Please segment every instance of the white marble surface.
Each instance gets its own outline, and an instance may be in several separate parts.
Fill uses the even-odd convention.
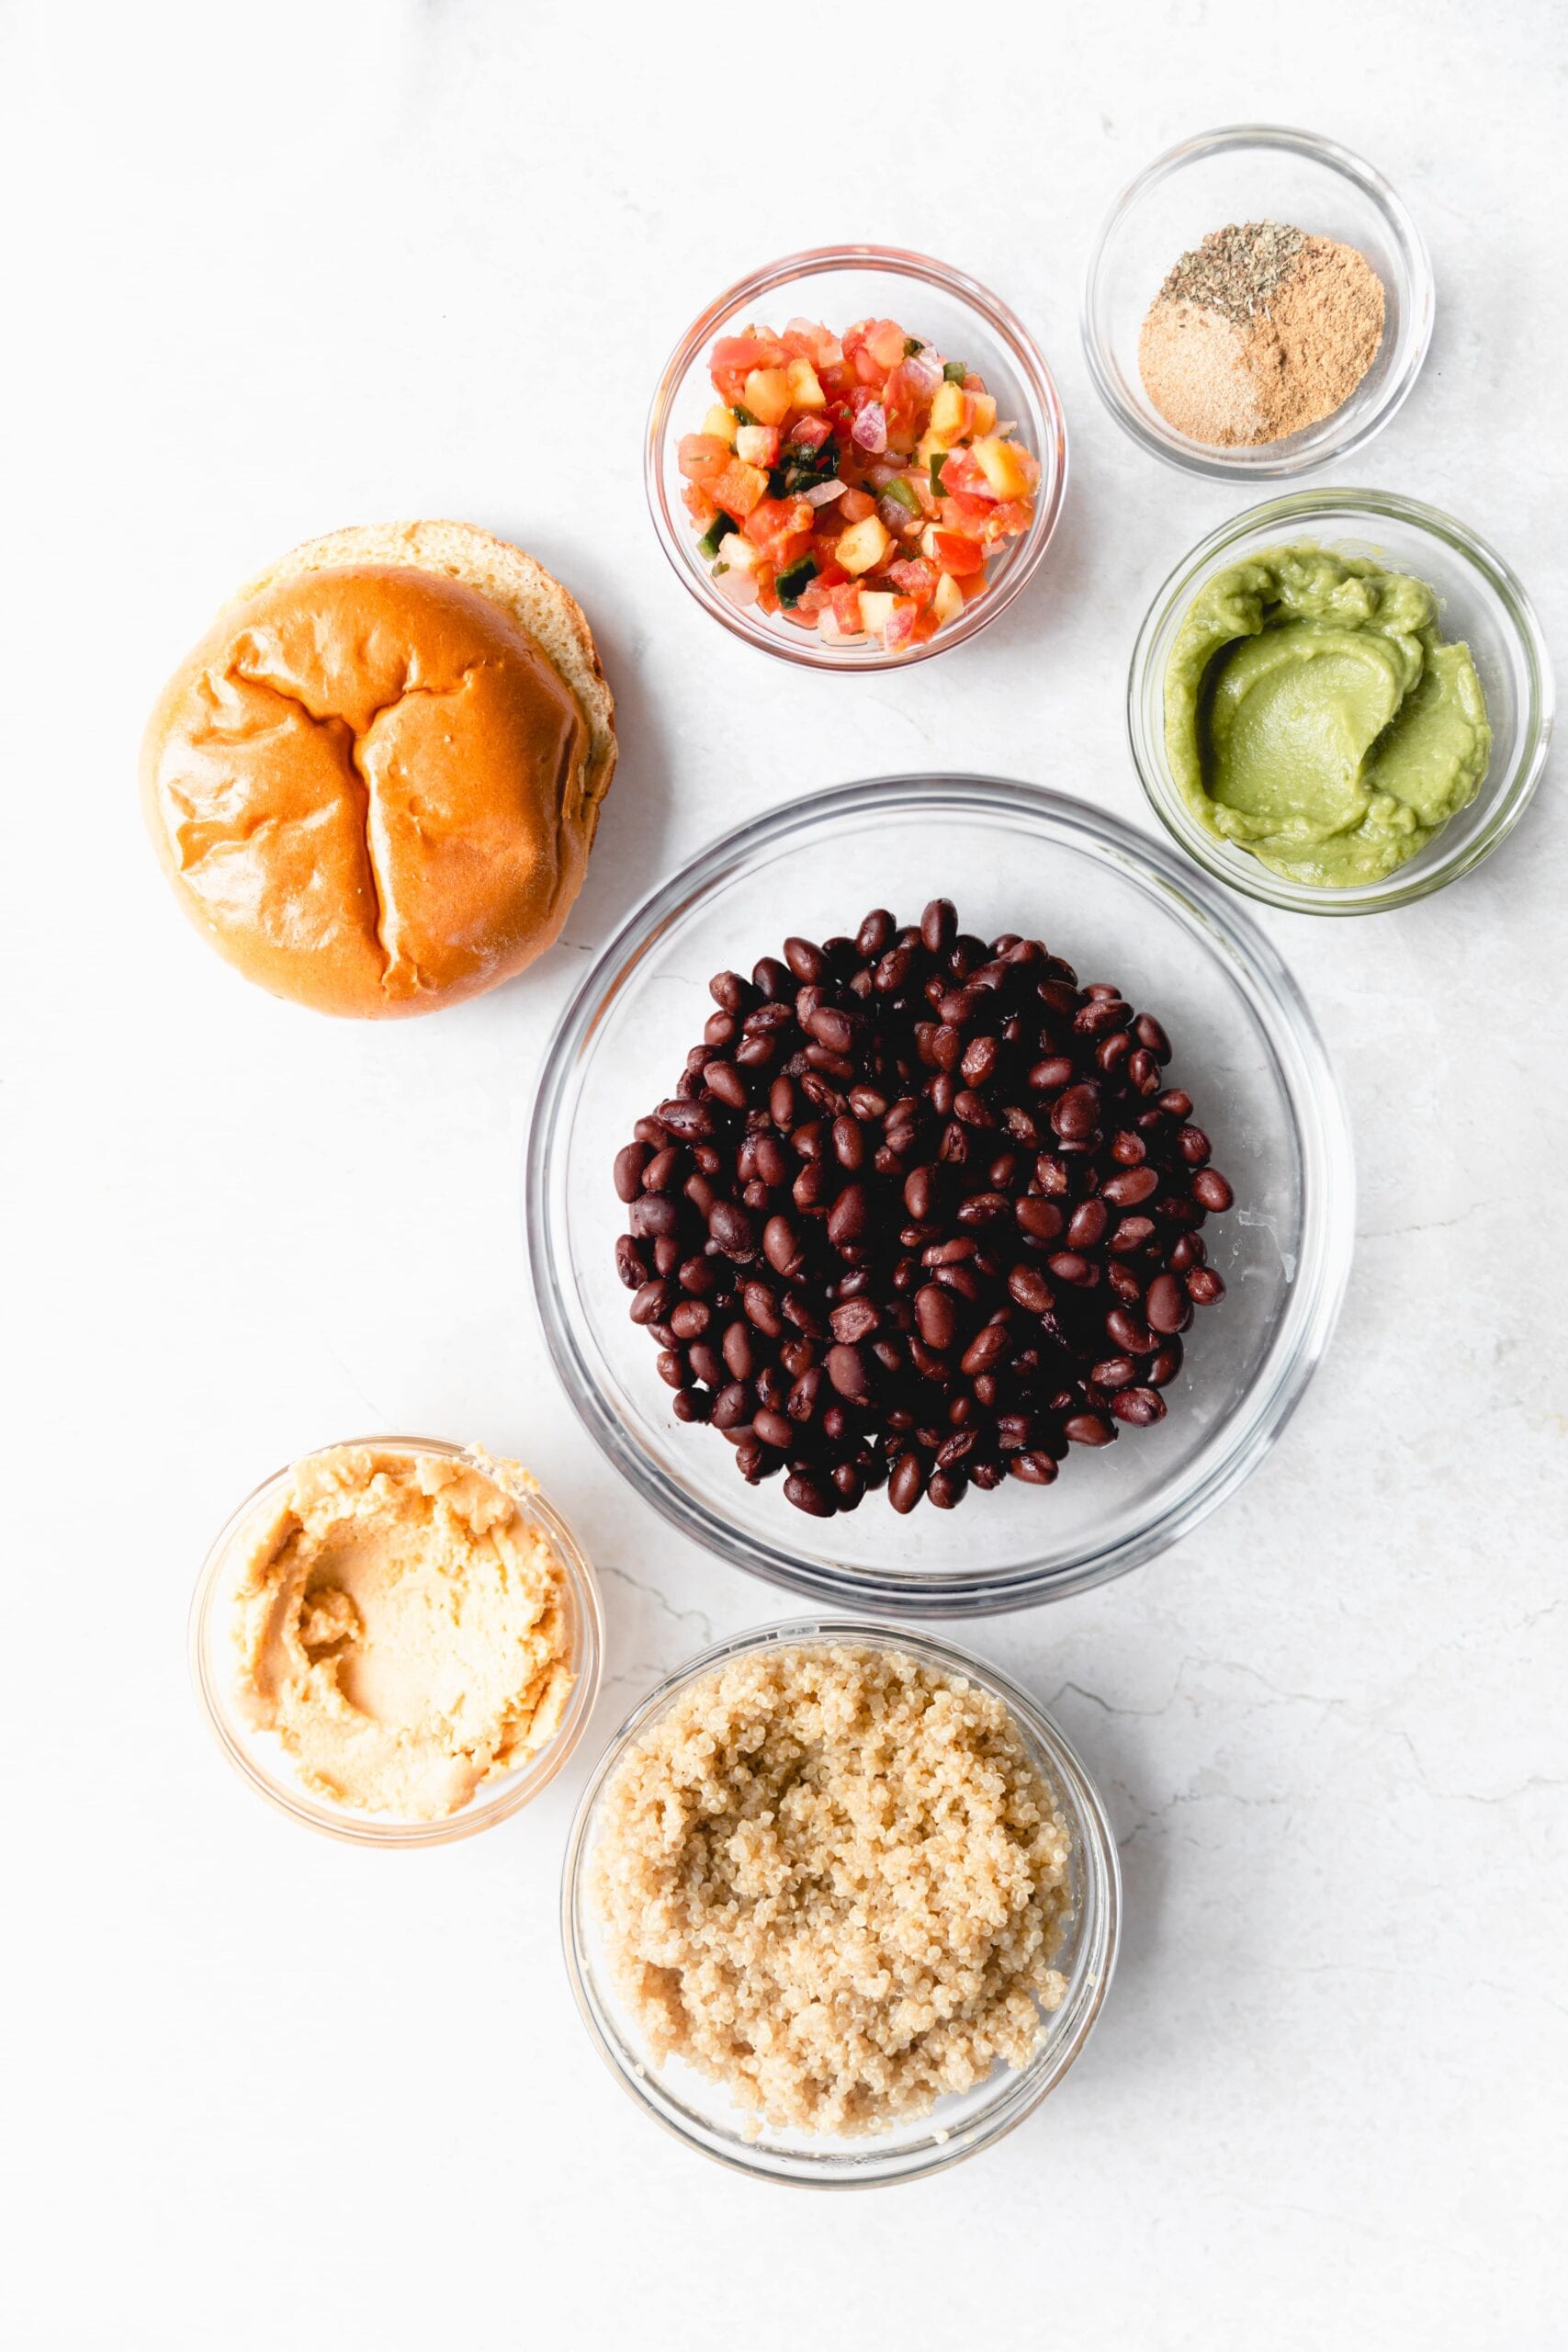
[[[1074,319],[1086,244],[1115,188],[1177,136],[1247,117],[1317,127],[1373,157],[1405,192],[1433,247],[1441,313],[1423,381],[1350,475],[1448,504],[1503,547],[1562,641],[1564,30],[1555,6],[1128,6],[969,16],[919,0],[889,13],[425,5],[71,9],[17,0],[0,17],[0,179],[13,248],[6,367],[6,1277],[10,1454],[5,1571],[6,2194],[0,2332],[17,2352],[626,2342],[683,2351],[1012,2339],[1118,2349],[1562,2342],[1562,1811],[1564,833],[1556,776],[1505,852],[1453,892],[1377,922],[1272,921],[1322,1022],[1353,1110],[1360,1171],[1360,1250],[1333,1354],[1262,1474],[1178,1552],[1092,1597],[977,1628],[974,1642],[1048,1697],[1103,1781],[1122,1838],[1129,1911],[1120,1980],[1089,2052],[1027,2128],[953,2175],[872,2199],[790,2199],[687,2158],[634,2111],[586,2043],[559,1966],[554,1896],[562,1836],[589,1752],[529,1815],[467,1846],[398,1859],[335,1848],[274,1816],[225,1771],[186,1683],[184,1617],[197,1558],[234,1497],[294,1449],[368,1426],[481,1435],[536,1462],[604,1568],[611,1657],[594,1741],[661,1668],[775,1609],[775,1596],[672,1540],[595,1458],[541,1357],[519,1239],[518,1166],[541,1047],[585,956],[649,882],[724,825],[813,784],[901,765],[977,764],[1063,784],[1144,822],[1122,739],[1122,671],[1136,616],[1174,556],[1246,498],[1156,467],[1110,425],[1086,380]],[[140,833],[131,772],[144,707],[220,597],[271,552],[344,520],[468,514],[534,548],[586,602],[622,703],[624,761],[567,948],[489,1001],[378,1031],[314,1020],[243,986],[182,925]],[[1037,586],[974,648],[874,683],[807,679],[725,639],[669,577],[641,506],[638,433],[656,367],[700,301],[773,252],[856,232],[942,253],[994,284],[1037,330],[1058,372],[1075,442],[1068,514]]]

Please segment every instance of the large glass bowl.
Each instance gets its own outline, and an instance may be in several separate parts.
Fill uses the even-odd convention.
[[[255,1729],[246,1719],[234,1690],[231,1641],[234,1589],[251,1546],[276,1518],[297,1464],[287,1465],[264,1481],[231,1515],[208,1552],[193,1599],[188,1633],[191,1676],[208,1725],[231,1765],[250,1786],[288,1816],[323,1834],[361,1846],[400,1849],[457,1842],[519,1812],[552,1781],[570,1755],[587,1724],[599,1688],[603,1649],[601,1606],[595,1573],[566,1523],[537,1487],[512,1483],[503,1465],[468,1448],[428,1437],[378,1436],[341,1440],[330,1451],[356,1445],[400,1456],[437,1455],[459,1461],[502,1483],[525,1523],[543,1536],[560,1564],[573,1686],[553,1737],[514,1770],[483,1781],[465,1806],[434,1821],[360,1811],[304,1786],[276,1733]]]
[[[1244,125],[1216,130],[1182,142],[1157,158],[1117,198],[1089,260],[1082,304],[1082,334],[1091,377],[1112,416],[1139,445],[1175,466],[1197,474],[1240,480],[1284,477],[1334,460],[1362,446],[1392,418],[1415,384],[1431,340],[1435,306],[1432,270],[1423,240],[1403,201],[1379,172],[1346,149],[1315,134],[1275,126]],[[1214,448],[1176,431],[1155,407],[1144,387],[1138,362],[1139,337],[1146,312],[1178,258],[1223,226],[1269,218],[1359,248],[1383,283],[1385,327],[1379,351],[1356,390],[1333,414],[1280,440],[1255,447]]]
[[[1037,569],[1055,526],[1066,489],[1067,462],[1066,422],[1050,370],[1029,333],[998,298],[964,274],[919,254],[865,244],[844,244],[795,254],[751,274],[711,302],[681,337],[656,386],[647,429],[644,467],[650,511],[664,554],[695,601],[734,634],[778,658],[828,672],[863,672],[905,666],[967,641],[1010,604]],[[783,330],[790,318],[803,314],[840,334],[860,318],[886,315],[979,374],[1043,468],[1032,522],[1019,537],[1003,543],[987,560],[988,590],[928,641],[890,653],[873,639],[835,643],[776,616],[730,603],[713,583],[682,501],[677,447],[682,435],[698,431],[715,397],[706,364],[715,339],[755,326]]]
[[[574,1405],[610,1460],[671,1524],[741,1566],[822,1601],[933,1617],[1005,1610],[1082,1589],[1144,1561],[1194,1526],[1246,1477],[1277,1438],[1328,1341],[1348,1267],[1353,1227],[1353,1165],[1342,1103],[1310,1014],[1274,950],[1229,896],[1168,849],[1074,797],[1036,786],[977,776],[921,775],[854,784],[809,796],[724,836],[654,893],[604,950],[561,1020],[542,1075],[526,1159],[526,1218],[534,1283],[549,1347]],[[1176,1046],[1170,1082],[1187,1088],[1237,1198],[1205,1235],[1229,1295],[1199,1320],[1164,1421],[1090,1454],[1076,1448],[1056,1485],[969,1494],[957,1510],[894,1514],[884,1493],[828,1521],[806,1518],[784,1500],[777,1479],[748,1487],[722,1436],[674,1419],[648,1334],[631,1324],[613,1251],[625,1222],[611,1168],[636,1119],[669,1092],[710,1011],[709,975],[777,952],[785,935],[849,933],[878,904],[909,922],[939,892],[954,899],[965,928],[1041,935],[1088,980],[1113,980],[1164,1022]]]
[[[1077,2057],[1101,2009],[1114,1967],[1120,1925],[1121,1881],[1113,1833],[1096,1789],[1066,1738],[1032,1699],[983,1661],[940,1641],[886,1625],[817,1619],[770,1624],[717,1645],[667,1678],[613,1737],[582,1798],[569,1841],[562,1886],[562,1932],[568,1970],[580,2009],[599,2051],[623,2086],[650,2115],[691,2148],[753,2177],[818,2188],[870,2188],[919,2177],[948,2167],[1002,2137],[1037,2107]],[[766,2128],[757,2139],[745,2137],[743,2114],[727,2091],[680,2060],[654,2068],[638,2027],[615,1991],[604,1962],[602,1932],[588,1894],[586,1867],[598,1834],[605,1786],[630,1747],[697,1679],[745,1655],[795,1645],[848,1643],[902,1652],[942,1671],[964,1677],[1006,1703],[1038,1771],[1053,1791],[1072,1832],[1071,1921],[1055,1963],[1068,1980],[1062,2007],[1045,2017],[1040,2041],[1026,2064],[1016,2071],[1001,2065],[969,2091],[943,2098],[930,2113],[873,2138],[840,2138]]]
[[[1342,916],[1382,911],[1428,894],[1472,870],[1506,837],[1526,809],[1543,772],[1552,728],[1555,691],[1547,647],[1530,602],[1510,567],[1478,536],[1441,511],[1382,490],[1301,491],[1250,509],[1223,525],[1186,555],[1156,594],[1139,631],[1129,673],[1128,724],[1133,755],[1152,808],[1179,845],[1217,878],[1239,891],[1295,912]],[[1345,887],[1318,886],[1275,874],[1247,848],[1212,834],[1193,814],[1172,775],[1165,741],[1164,684],[1170,652],[1188,609],[1213,575],[1269,548],[1303,542],[1345,554],[1365,555],[1426,582],[1437,592],[1442,632],[1469,645],[1483,685],[1494,737],[1489,764],[1475,797],[1406,863],[1379,880]]]

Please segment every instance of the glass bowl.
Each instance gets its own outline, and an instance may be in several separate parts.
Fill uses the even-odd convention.
[[[1090,375],[1113,418],[1146,450],[1192,473],[1238,480],[1287,476],[1342,457],[1366,443],[1394,413],[1416,382],[1431,338],[1435,302],[1431,265],[1422,238],[1402,200],[1382,175],[1342,146],[1309,133],[1278,127],[1244,125],[1213,131],[1183,142],[1158,158],[1118,197],[1091,254],[1083,296],[1082,332]],[[1382,280],[1386,302],[1384,334],[1377,356],[1353,394],[1328,417],[1286,438],[1256,447],[1212,448],[1174,430],[1149,401],[1138,368],[1138,344],[1145,317],[1171,267],[1209,232],[1231,223],[1272,219],[1357,247]]]
[[[715,1645],[664,1679],[615,1734],[584,1793],[569,1839],[562,1885],[562,1934],[568,1971],[581,2012],[605,2063],[639,2105],[687,2145],[739,2171],[773,2181],[819,2188],[869,2188],[914,2178],[946,2168],[999,2140],[1039,2105],[1080,2052],[1103,2005],[1114,1967],[1120,1928],[1121,1880],[1114,1838],[1100,1796],[1067,1739],[1032,1698],[987,1664],[945,1643],[886,1624],[813,1619],[769,1624]],[[1054,1792],[1073,1833],[1072,1919],[1057,1962],[1069,1984],[1062,2007],[1044,2018],[1041,2041],[1021,2070],[1000,2065],[971,2090],[943,2098],[931,2112],[874,2138],[848,2138],[765,2128],[758,2138],[744,2137],[742,2111],[725,2089],[678,2059],[657,2070],[646,2054],[639,2030],[609,1980],[600,1928],[586,1894],[586,1866],[599,1826],[603,1795],[614,1771],[640,1735],[701,1676],[742,1656],[794,1645],[845,1642],[905,1653],[933,1668],[961,1675],[1003,1701],[1015,1719],[1032,1761]]]
[[[741,1566],[825,1603],[931,1617],[976,1615],[1080,1590],[1146,1559],[1197,1524],[1254,1469],[1282,1428],[1329,1339],[1349,1262],[1353,1220],[1352,1158],[1341,1100],[1309,1012],[1270,944],[1228,896],[1168,848],[1076,798],[1036,785],[941,774],[856,783],[803,797],[726,835],[656,891],[604,949],[564,1014],[545,1062],[526,1157],[526,1219],[533,1278],[550,1351],[577,1410],[611,1461],[672,1526]],[[649,1336],[630,1322],[613,1253],[626,1217],[612,1183],[613,1159],[638,1117],[669,1091],[712,1008],[707,977],[777,951],[785,935],[853,933],[868,909],[884,903],[909,922],[939,890],[953,899],[966,928],[1042,935],[1088,979],[1114,979],[1163,1021],[1177,1045],[1171,1083],[1187,1087],[1237,1199],[1205,1235],[1229,1295],[1192,1340],[1165,1420],[1090,1455],[1078,1449],[1048,1488],[1011,1480],[947,1513],[924,1506],[902,1519],[875,1493],[854,1514],[811,1520],[784,1501],[778,1480],[748,1487],[719,1434],[674,1419]]]
[[[1038,567],[1055,526],[1066,489],[1068,456],[1065,418],[1048,367],[1027,331],[998,300],[973,279],[929,257],[892,248],[846,243],[792,255],[741,279],[705,309],[678,343],[656,387],[647,430],[645,469],[649,506],[661,548],[695,601],[734,634],[778,658],[824,671],[874,671],[902,667],[966,641],[1010,605]],[[782,329],[792,315],[819,319],[837,334],[863,316],[889,316],[978,372],[1043,469],[1030,528],[989,557],[987,592],[928,642],[888,653],[874,641],[830,642],[790,622],[731,604],[712,583],[682,502],[676,451],[682,435],[697,431],[715,397],[705,364],[715,338],[755,324]]]
[[[546,1536],[562,1565],[575,1681],[555,1736],[516,1770],[484,1783],[466,1806],[438,1820],[410,1820],[341,1805],[302,1786],[276,1734],[253,1729],[235,1704],[227,1644],[233,1577],[245,1547],[275,1510],[296,1465],[276,1471],[239,1505],[210,1546],[197,1582],[189,1623],[190,1664],[199,1703],[221,1750],[241,1777],[282,1812],[328,1836],[367,1846],[400,1848],[450,1843],[475,1834],[516,1813],[553,1780],[582,1735],[598,1692],[603,1652],[601,1605],[594,1572],[564,1521],[541,1493],[505,1485],[524,1519]],[[436,1439],[380,1435],[339,1440],[338,1446],[365,1446],[404,1455],[434,1454],[464,1462],[493,1480],[502,1466],[470,1449]]]
[[[1163,824],[1190,856],[1231,888],[1295,912],[1345,916],[1381,911],[1424,896],[1471,871],[1513,830],[1540,780],[1551,732],[1555,691],[1544,638],[1525,591],[1502,558],[1465,526],[1436,509],[1384,491],[1300,491],[1254,508],[1219,527],[1187,555],[1159,589],[1138,632],[1129,676],[1128,723],[1134,758],[1150,802]],[[1164,740],[1164,679],[1171,647],[1190,603],[1213,573],[1267,548],[1302,540],[1339,552],[1368,555],[1425,581],[1437,592],[1444,635],[1468,643],[1482,682],[1494,734],[1490,763],[1475,797],[1406,864],[1382,880],[1341,888],[1307,884],[1275,875],[1247,849],[1213,836],[1192,814],[1172,779]]]

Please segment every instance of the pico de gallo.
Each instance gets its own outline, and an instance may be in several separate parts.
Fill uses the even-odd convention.
[[[975,372],[886,319],[863,319],[838,338],[821,324],[796,318],[780,334],[755,329],[716,340],[708,363],[717,402],[678,447],[684,502],[716,589],[736,605],[755,605],[834,642],[874,640],[892,651],[926,642],[987,590],[987,556],[1030,527],[1042,469]]]

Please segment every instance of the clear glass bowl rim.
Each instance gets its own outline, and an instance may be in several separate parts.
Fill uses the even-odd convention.
[[[1430,346],[1437,299],[1431,260],[1424,239],[1404,200],[1385,176],[1354,152],[1320,134],[1280,125],[1239,123],[1199,134],[1163,152],[1122,189],[1110,209],[1089,257],[1080,306],[1080,330],[1089,371],[1102,401],[1117,424],[1142,447],[1180,469],[1209,478],[1242,481],[1281,479],[1339,461],[1371,439],[1396,413],[1416,384]],[[1342,410],[1346,429],[1303,449],[1269,458],[1263,450],[1244,461],[1223,450],[1208,450],[1175,434],[1157,431],[1124,400],[1107,359],[1096,319],[1099,281],[1107,254],[1126,215],[1155,186],[1189,164],[1247,146],[1286,150],[1334,169],[1353,182],[1383,215],[1391,240],[1402,254],[1414,294],[1409,340],[1404,362],[1388,378],[1376,400],[1361,405],[1354,392]]]
[[[780,659],[829,673],[853,674],[904,668],[968,641],[1011,604],[1038,569],[1061,514],[1069,473],[1066,416],[1049,368],[1035,341],[1013,312],[980,282],[933,257],[902,248],[844,243],[784,256],[739,279],[710,303],[678,342],[660,373],[651,401],[645,437],[645,487],[655,532],[668,561],[697,604],[743,641]],[[714,591],[690,560],[690,536],[669,507],[663,482],[663,451],[671,425],[671,408],[683,378],[718,326],[733,310],[819,271],[858,267],[879,270],[929,284],[975,311],[1004,344],[1049,423],[1049,446],[1035,452],[1048,470],[1033,519],[992,589],[933,638],[909,650],[877,653],[839,648],[805,630],[792,633],[757,621]]]
[[[995,1666],[939,1637],[900,1625],[826,1615],[760,1624],[712,1645],[670,1672],[612,1734],[582,1794],[569,1835],[561,1881],[561,1934],[566,1969],[577,2006],[599,2055],[639,2107],[682,2144],[734,2171],[784,2185],[825,2188],[861,2188],[892,2185],[943,2170],[1002,2139],[1039,2106],[1077,2058],[1101,2011],[1113,1975],[1120,1940],[1122,1893],[1116,1838],[1099,1790],[1074,1747],[1039,1702]],[[864,2156],[838,2149],[820,2156],[784,2151],[775,2161],[761,2160],[739,2139],[717,2146],[685,2124],[645,2070],[630,2071],[595,2011],[592,1972],[579,1943],[578,1918],[590,1826],[601,1791],[636,1737],[702,1674],[743,1656],[792,1645],[844,1641],[907,1654],[970,1679],[1003,1700],[1049,1761],[1055,1792],[1069,1810],[1081,1853],[1084,1898],[1077,1940],[1088,1945],[1089,1963],[1068,2005],[1077,2008],[1060,2042],[998,2083],[998,2095],[982,2112],[939,2140],[935,2129],[915,2150],[889,2151],[879,2163],[876,2140],[863,2142]]]
[[[1291,492],[1258,504],[1220,525],[1183,556],[1155,594],[1135,639],[1128,676],[1127,725],[1132,755],[1147,799],[1162,824],[1185,853],[1230,889],[1292,912],[1342,917],[1381,912],[1416,900],[1473,871],[1512,831],[1536,792],[1545,768],[1554,721],[1555,686],[1548,647],[1533,605],[1513,569],[1486,540],[1444,511],[1391,491],[1327,487]],[[1348,513],[1397,522],[1436,538],[1463,558],[1495,593],[1512,628],[1530,683],[1509,773],[1496,785],[1489,773],[1481,788],[1489,804],[1485,821],[1469,841],[1436,856],[1427,864],[1420,856],[1381,882],[1338,890],[1302,884],[1276,876],[1246,852],[1232,857],[1190,816],[1169,775],[1161,725],[1146,726],[1145,706],[1158,683],[1151,675],[1155,649],[1167,621],[1233,545],[1263,530],[1309,528],[1314,514],[1325,519]]]
[[[263,1480],[232,1510],[208,1549],[195,1589],[188,1619],[188,1657],[193,1687],[207,1724],[223,1755],[243,1781],[280,1811],[314,1830],[345,1842],[385,1848],[406,1848],[454,1843],[515,1815],[554,1779],[580,1741],[597,1700],[604,1657],[603,1608],[596,1575],[569,1526],[541,1491],[504,1487],[525,1514],[536,1517],[558,1552],[572,1596],[579,1634],[575,1681],[561,1724],[553,1738],[487,1800],[481,1793],[457,1813],[431,1822],[402,1821],[371,1814],[358,1816],[318,1800],[303,1788],[264,1771],[232,1734],[223,1696],[215,1683],[209,1639],[221,1567],[236,1534],[269,1491],[288,1478],[299,1462],[348,1446],[433,1454],[467,1463],[484,1476],[493,1477],[493,1467],[466,1444],[403,1433],[348,1437],[309,1449]]]
[[[996,1614],[1081,1592],[1140,1565],[1184,1537],[1246,1481],[1280,1435],[1328,1345],[1347,1283],[1353,1246],[1355,1181],[1349,1125],[1339,1089],[1310,1011],[1274,945],[1235,899],[1164,843],[1078,797],[1042,786],[969,773],[889,775],[830,787],[766,811],[720,836],[658,887],[607,941],[562,1012],[542,1064],[525,1153],[525,1243],[547,1345],[572,1406],[605,1456],[669,1524],[712,1553],[823,1608],[851,1608],[936,1620]],[[762,1544],[681,1492],[621,1427],[586,1371],[557,1279],[547,1172],[557,1123],[574,1066],[645,953],[677,917],[726,876],[792,831],[817,829],[869,808],[941,803],[958,796],[1086,837],[1095,854],[1135,870],[1228,943],[1255,990],[1254,1011],[1278,1062],[1281,1035],[1288,1040],[1306,1089],[1296,1141],[1314,1177],[1302,1243],[1303,1308],[1294,1344],[1260,1391],[1248,1394],[1244,1436],[1226,1449],[1190,1495],[1068,1567],[1025,1569],[963,1585],[850,1569],[825,1570]]]

